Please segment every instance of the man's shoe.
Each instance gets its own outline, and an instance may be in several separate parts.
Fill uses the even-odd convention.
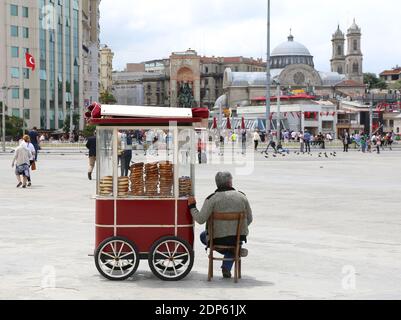
[[[230,271],[226,269],[223,268],[222,271],[223,278],[228,279],[230,279],[232,276]]]
[[[92,180],[92,173],[88,173],[88,179],[91,180]]]
[[[32,186],[31,182],[29,182],[27,186],[30,187]]]
[[[26,189],[27,186],[25,185],[23,185],[22,188]]]
[[[17,185],[17,189],[18,188],[22,186],[22,182],[21,182]]]
[[[243,257],[247,257],[248,255],[248,249],[242,248],[241,248],[240,252],[240,256]]]

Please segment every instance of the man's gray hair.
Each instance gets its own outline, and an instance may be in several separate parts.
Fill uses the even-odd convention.
[[[233,178],[230,172],[218,172],[215,178],[216,184],[219,189],[222,188],[226,188],[230,186],[230,182],[231,183]]]

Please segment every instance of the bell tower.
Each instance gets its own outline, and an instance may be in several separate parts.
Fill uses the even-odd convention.
[[[346,59],[346,73],[347,79],[352,80],[363,83],[363,56],[361,48],[361,41],[362,35],[360,27],[356,24],[355,19],[352,25],[348,30],[347,37],[347,45],[348,49]]]
[[[333,50],[331,62],[331,71],[333,72],[337,72],[340,74],[345,74],[346,68],[345,45],[345,38],[344,33],[340,30],[340,26],[339,25],[335,33],[333,34],[332,41]]]

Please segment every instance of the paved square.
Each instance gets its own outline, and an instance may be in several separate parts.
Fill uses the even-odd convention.
[[[400,215],[401,153],[397,151],[381,154],[339,153],[337,157],[323,158],[294,155],[267,159],[257,154],[253,174],[235,177],[235,187],[248,195],[254,214],[248,246],[250,253],[243,266],[244,278],[236,285],[231,281],[222,280],[216,263],[216,277],[212,283],[207,282],[207,256],[197,239],[194,269],[187,278],[177,283],[163,283],[152,275],[146,262],[142,262],[133,279],[123,282],[109,282],[98,274],[92,257],[87,255],[94,252],[94,204],[95,182],[88,181],[86,175],[87,160],[84,154],[56,155],[41,155],[38,170],[33,176],[33,188],[29,190],[15,189],[16,182],[11,165],[11,155],[0,155],[0,252],[2,257],[0,267],[0,299],[277,299],[310,299],[314,298],[333,299],[401,299],[401,222]],[[219,170],[234,170],[233,165],[202,165],[197,168],[197,196],[199,204],[214,190],[213,176]],[[203,226],[196,226],[196,236],[203,230]]]

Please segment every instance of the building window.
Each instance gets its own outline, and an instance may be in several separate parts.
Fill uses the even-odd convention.
[[[343,74],[343,71],[342,67],[338,67],[338,72],[339,74]]]
[[[26,120],[30,120],[30,109],[24,109],[24,119]]]
[[[354,63],[353,66],[353,73],[359,73],[359,67],[358,63]]]
[[[10,12],[11,16],[18,16],[18,6],[16,5],[11,4],[10,7]]]
[[[19,68],[15,67],[12,67],[11,70],[11,77],[15,79],[18,79],[19,77]]]
[[[13,108],[12,111],[12,115],[13,117],[17,117],[20,118],[20,110],[17,108]]]
[[[29,8],[27,7],[22,7],[22,15],[24,18],[28,18],[29,16]]]
[[[24,89],[24,98],[25,100],[29,100],[30,98],[30,89]]]
[[[12,99],[19,99],[19,88],[13,88],[12,91]]]
[[[11,49],[11,54],[12,58],[18,58],[19,56],[19,47],[16,47],[12,46]]]
[[[27,38],[25,39],[29,38],[29,29],[27,27],[23,27],[23,38]]]
[[[23,75],[24,79],[29,79],[30,75],[30,70],[27,68],[23,68]]]
[[[354,51],[357,51],[358,49],[358,42],[359,41],[355,40],[353,42]]]
[[[19,35],[18,30],[18,26],[11,25],[10,28],[11,37],[18,37]]]
[[[337,48],[337,54],[341,56],[342,54],[343,56],[342,47],[340,44]]]
[[[208,67],[205,67],[205,73],[207,74],[209,70]]]

